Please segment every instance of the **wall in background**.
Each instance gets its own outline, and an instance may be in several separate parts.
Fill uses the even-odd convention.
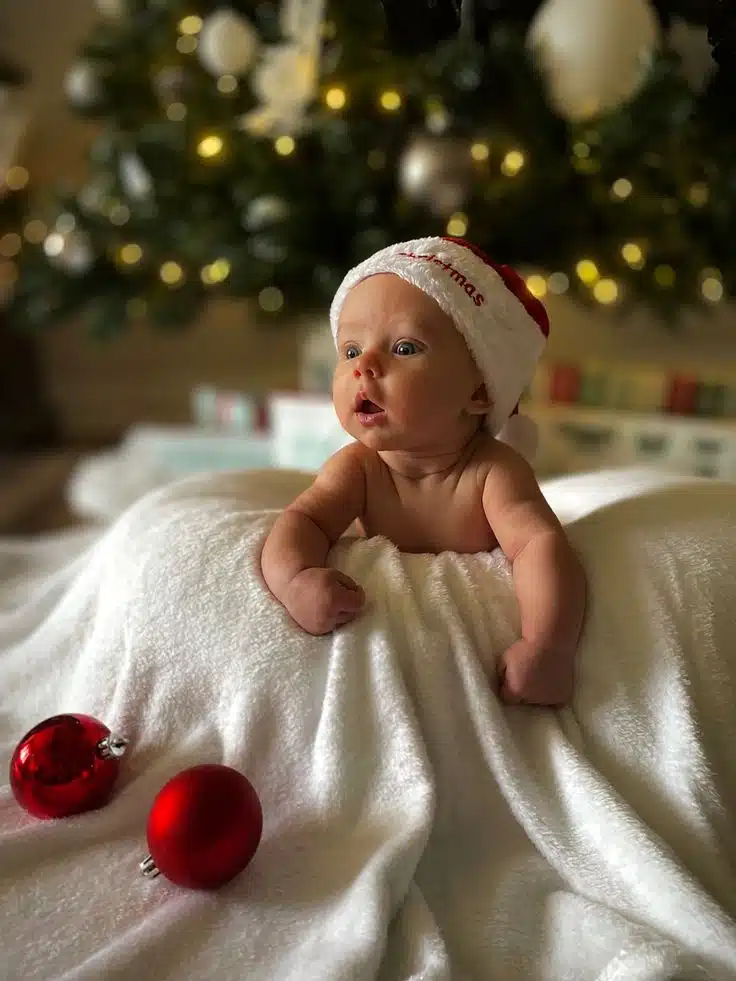
[[[180,419],[187,414],[189,388],[200,382],[248,387],[290,387],[297,379],[297,340],[293,332],[264,333],[249,325],[243,306],[217,305],[194,331],[175,337],[159,337],[139,330],[105,347],[90,346],[74,324],[48,334],[40,343],[43,372],[63,430],[72,437],[83,438],[119,431],[139,419]],[[68,113],[62,92],[64,75],[96,16],[93,0],[0,0],[0,48],[27,67],[33,78],[28,97],[33,119],[23,155],[36,183],[41,184],[67,177],[74,181],[82,174],[92,129]],[[558,298],[550,301],[553,324],[549,355],[557,360],[608,359],[654,362],[676,368],[692,367],[695,362],[708,366],[736,365],[736,315],[724,309],[715,317],[690,319],[677,333],[668,332],[643,314],[620,325]]]

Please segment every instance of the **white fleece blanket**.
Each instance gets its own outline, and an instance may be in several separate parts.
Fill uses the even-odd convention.
[[[0,771],[0,979],[18,981],[650,981],[736,978],[736,486],[620,473],[560,480],[546,487],[589,571],[591,598],[574,707],[561,713],[501,706],[481,667],[514,638],[519,622],[509,571],[501,556],[403,555],[384,540],[340,542],[331,560],[364,585],[370,601],[363,617],[326,639],[300,633],[268,593],[259,575],[259,547],[279,508],[305,483],[300,475],[273,473],[191,479],[144,498],[102,535],[0,546],[0,758],[7,762],[18,739],[32,724],[60,711],[88,712],[123,732],[131,742],[114,799],[98,812],[56,822],[36,821],[18,808]],[[262,844],[249,870],[216,894],[192,892],[139,876],[148,809],[162,783],[188,765],[209,761],[229,764],[247,773],[263,800],[265,823]]]

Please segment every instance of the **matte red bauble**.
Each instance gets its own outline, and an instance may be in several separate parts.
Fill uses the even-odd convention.
[[[255,790],[245,776],[230,767],[218,764],[203,764],[183,771],[166,783],[154,800],[147,823],[147,840],[150,854],[139,864],[143,875],[152,878],[160,873],[177,885],[197,889],[215,889],[229,881],[246,868],[253,857],[261,839],[263,824],[262,808]]]

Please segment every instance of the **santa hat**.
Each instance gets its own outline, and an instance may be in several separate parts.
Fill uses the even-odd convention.
[[[452,320],[462,335],[483,377],[493,404],[485,423],[492,435],[510,444],[530,460],[536,448],[536,427],[532,420],[518,414],[519,399],[531,381],[549,333],[549,320],[543,304],[529,292],[522,278],[508,266],[497,264],[475,246],[460,238],[448,237],[428,237],[389,246],[363,261],[348,272],[333,299],[330,315],[333,336],[336,340],[341,309],[350,290],[362,280],[380,273],[394,274],[429,295]]]

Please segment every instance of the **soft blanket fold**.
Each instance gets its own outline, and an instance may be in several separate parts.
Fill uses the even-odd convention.
[[[89,712],[125,734],[131,743],[115,796],[105,809],[62,822],[39,822],[19,810],[0,774],[0,979],[29,981],[189,981],[369,981],[684,981],[736,979],[736,531],[732,485],[627,474],[573,478],[546,486],[589,570],[591,605],[580,657],[576,704],[562,713],[502,707],[484,671],[519,628],[510,573],[502,555],[404,555],[383,539],[340,541],[329,560],[362,583],[370,600],[361,618],[325,639],[304,635],[266,590],[259,572],[259,548],[276,512],[308,478],[275,472],[191,479],[144,498],[103,534],[36,545],[0,544],[0,758],[8,759],[17,740],[32,724],[60,711]],[[190,764],[223,761],[247,773],[262,798],[265,820],[263,842],[250,869],[217,894],[196,893],[139,877],[148,808],[164,780]]]

